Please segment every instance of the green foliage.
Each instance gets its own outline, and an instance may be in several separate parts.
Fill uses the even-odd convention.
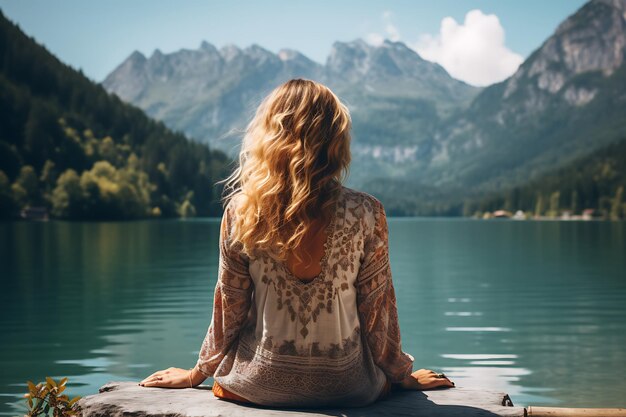
[[[162,123],[152,120],[136,107],[123,103],[117,96],[109,94],[100,86],[64,64],[23,33],[0,13],[0,107],[0,169],[5,173],[0,180],[0,217],[15,217],[20,209],[30,206],[46,206],[54,216],[70,219],[128,219],[153,216],[155,212],[164,217],[180,216],[180,206],[188,201],[186,214],[193,211],[200,216],[220,216],[222,209],[220,202],[221,186],[213,185],[228,174],[231,160],[224,154],[188,139],[180,133],[170,131]]]
[[[14,193],[17,202],[22,206],[33,206],[41,203],[41,196],[39,186],[39,181],[36,175],[33,167],[29,165],[26,165],[21,167],[19,175],[13,185]]]
[[[196,213],[196,210],[192,203],[188,200],[185,200],[181,206],[180,209],[180,213],[181,217],[187,218],[188,217],[195,217]]]
[[[511,209],[533,212],[537,216],[546,215],[552,217],[559,216],[564,209],[574,214],[581,214],[584,209],[592,209],[600,213],[604,218],[619,219],[626,218],[624,195],[624,187],[626,183],[626,138],[612,144],[586,157],[580,158],[566,166],[536,179],[522,186],[503,192],[492,193],[486,196],[469,198],[469,210],[492,211],[504,208],[507,196],[513,193],[519,196]]]
[[[42,169],[42,171],[39,179],[44,199],[48,201],[50,200],[50,194],[56,183],[58,177],[58,173],[55,164],[51,160],[46,160]]]
[[[12,145],[0,139],[0,165],[9,179],[14,179],[18,175],[20,168],[23,164],[23,163],[15,145]]]
[[[46,383],[41,382],[36,385],[32,381],[27,381],[28,391],[24,396],[27,403],[27,412],[26,416],[43,416],[64,417],[75,416],[79,414],[77,407],[77,401],[82,397],[78,396],[70,399],[68,395],[62,393],[66,390],[67,377],[64,378],[57,382],[52,377],[46,377]]]
[[[543,197],[540,193],[536,199],[534,214],[536,216],[542,216],[544,212],[544,208]]]
[[[389,216],[480,216],[484,213],[503,209],[512,212],[519,210],[539,216],[560,216],[565,209],[578,216],[586,209],[592,209],[602,217],[616,219],[626,219],[626,203],[624,193],[626,182],[626,138],[603,148],[586,157],[580,158],[561,168],[548,173],[522,185],[506,189],[502,191],[480,192],[463,187],[447,188],[434,187],[421,183],[392,179],[380,179],[366,184],[367,191],[382,199]]]
[[[17,210],[17,204],[14,199],[14,195],[9,179],[4,171],[0,170],[0,218],[5,218],[13,216]]]
[[[558,191],[553,191],[550,196],[550,206],[548,214],[549,217],[557,217],[559,214],[559,207],[560,191],[556,190]]]
[[[614,197],[612,200],[610,214],[610,218],[614,220],[618,220],[619,219],[624,218],[624,205],[623,196],[624,186],[620,185],[618,188]]]
[[[151,214],[150,195],[155,186],[149,182],[147,174],[131,165],[118,169],[106,161],[100,161],[95,163],[91,170],[83,172],[80,176],[72,169],[66,170],[59,178],[56,186],[52,193],[52,214],[57,217],[64,218],[99,219],[118,219],[147,217]]]
[[[52,215],[63,218],[78,218],[81,212],[80,204],[82,200],[82,189],[80,183],[80,179],[77,173],[72,169],[68,169],[60,176],[57,182],[57,185],[52,194],[51,203],[52,201]]]

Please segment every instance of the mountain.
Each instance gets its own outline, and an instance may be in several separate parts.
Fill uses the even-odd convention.
[[[243,50],[229,44],[218,51],[205,42],[199,50],[163,55],[157,51],[148,59],[135,52],[102,83],[107,89],[132,102],[169,125],[234,154],[242,131],[262,96],[282,81],[299,76],[321,81],[337,92],[350,108],[353,120],[351,182],[362,189],[377,193],[400,214],[461,214],[464,202],[520,187],[622,140],[626,137],[626,0],[591,0],[562,22],[556,29],[520,66],[508,79],[482,89],[472,87],[451,78],[441,66],[425,60],[401,42],[385,41],[381,46],[372,46],[360,39],[334,44],[324,65],[317,64],[295,51],[284,50],[275,55],[255,44]],[[210,58],[202,59],[201,55],[210,51]]]
[[[213,150],[165,127],[163,123],[148,118],[140,109],[125,103],[58,59],[24,33],[0,12],[0,160],[0,217],[14,217],[22,208],[45,207],[53,216],[71,219],[127,219],[153,216],[204,215],[220,215],[221,190],[213,184],[228,173],[232,161],[222,152]],[[141,57],[134,55],[134,63],[141,62]]]
[[[286,73],[315,77],[318,69],[312,61],[294,52],[284,51],[276,55],[256,45],[241,49],[234,45],[227,45],[219,50],[204,41],[198,50],[183,50],[166,55],[157,50],[148,58],[136,51],[105,79],[103,84],[107,90],[115,93],[125,100],[141,107],[150,115],[165,122],[168,126],[185,132],[195,138],[226,150],[235,143],[219,140],[233,128],[241,128],[252,111],[251,102],[277,78],[286,77]]]
[[[525,182],[625,137],[626,129],[626,69],[623,61],[626,51],[626,0],[591,0],[560,24],[554,33],[526,59],[513,76],[502,82],[485,88],[474,100],[466,111],[441,126],[437,133],[438,137],[427,172],[414,173],[438,185],[459,184],[486,189],[497,189]]]
[[[148,58],[135,51],[103,81],[103,86],[123,99],[136,105],[171,127],[233,155],[237,152],[242,132],[262,98],[280,83],[298,77],[314,79],[326,84],[342,98],[350,108],[354,122],[353,150],[357,160],[370,162],[355,164],[350,177],[369,177],[373,164],[392,176],[399,164],[408,165],[419,159],[418,146],[429,147],[437,122],[466,105],[481,90],[451,78],[441,66],[425,60],[401,42],[385,41],[381,46],[372,46],[359,39],[350,42],[335,42],[324,65],[318,64],[295,50],[284,49],[275,54],[255,44],[243,49],[229,44],[219,49],[204,41],[198,50],[183,50],[166,55],[157,50]]]

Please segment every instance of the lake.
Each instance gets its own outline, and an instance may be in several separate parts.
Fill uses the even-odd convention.
[[[514,404],[583,407],[626,407],[626,367],[626,222],[527,221],[389,217],[391,264],[398,302],[404,350],[415,357],[415,369],[426,368],[444,372],[459,386],[485,387],[509,393]],[[59,222],[0,222],[0,269],[2,276],[0,330],[3,339],[0,348],[0,415],[19,415],[28,379],[39,383],[45,376],[68,377],[69,396],[95,394],[100,386],[111,380],[139,381],[154,371],[172,366],[188,369],[194,365],[209,323],[217,271],[219,219],[85,223]]]

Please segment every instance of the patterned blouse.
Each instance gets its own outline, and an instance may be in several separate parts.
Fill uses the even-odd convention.
[[[380,201],[369,194],[342,186],[333,216],[327,228],[320,274],[308,282],[301,281],[291,273],[285,265],[265,255],[252,260],[240,252],[226,248],[233,214],[233,200],[226,208],[221,222],[219,271],[214,296],[213,316],[199,354],[197,369],[207,377],[212,377],[225,389],[258,404],[270,406],[304,407],[311,406],[362,406],[374,402],[382,391],[386,381],[399,382],[412,373],[413,357],[402,351],[395,296],[388,253],[388,232],[386,214]]]

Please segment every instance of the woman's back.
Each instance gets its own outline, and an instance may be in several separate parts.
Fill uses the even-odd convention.
[[[227,245],[234,213],[235,199],[227,206],[223,219],[220,240],[220,263],[212,322],[200,352],[197,368],[207,376],[213,376],[220,386],[257,404],[277,406],[319,406],[328,405],[357,406],[369,404],[377,399],[387,381],[400,382],[411,373],[413,358],[402,351],[388,252],[388,233],[385,213],[380,201],[368,194],[342,185],[331,220],[326,228],[323,254],[320,263],[321,273],[305,282],[293,274],[287,265],[268,256],[251,259]]]
[[[316,227],[312,226],[308,233],[304,235],[297,250],[290,251],[285,262],[285,266],[290,274],[303,282],[309,282],[316,278],[321,272],[327,255],[328,240],[332,238],[330,236],[333,223],[333,219],[330,219],[325,226],[322,219],[317,219],[314,221],[319,221]]]

